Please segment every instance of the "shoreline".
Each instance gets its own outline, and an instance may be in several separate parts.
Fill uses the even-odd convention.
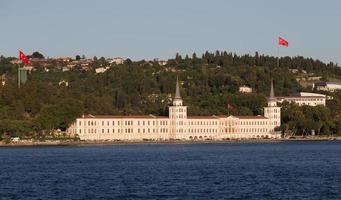
[[[238,143],[270,143],[292,141],[340,141],[341,137],[296,137],[294,138],[268,139],[251,139],[229,140],[188,140],[180,141],[182,140],[159,141],[57,141],[59,140],[53,141],[23,141],[7,143],[0,142],[0,147],[29,147],[50,146],[98,146],[121,145],[135,145],[142,144],[151,145],[174,144],[220,144],[229,143],[233,144]]]

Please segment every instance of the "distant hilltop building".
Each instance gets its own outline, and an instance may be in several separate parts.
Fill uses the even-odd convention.
[[[1,85],[4,86],[6,85],[6,78],[5,74],[2,74],[0,77]]]
[[[313,88],[317,88],[315,89],[322,91],[326,91],[333,92],[337,90],[341,90],[341,82],[318,82],[313,84]]]
[[[69,84],[68,81],[63,80],[58,83],[59,86],[63,86],[68,87]]]
[[[322,94],[312,93],[308,93],[302,92],[298,94],[300,95],[294,96],[288,96],[276,97],[277,102],[281,103],[286,102],[299,104],[297,105],[301,106],[305,105],[312,106],[317,106],[319,105],[326,106],[326,102],[327,96]]]
[[[264,116],[226,116],[222,115],[202,116],[187,116],[187,106],[183,105],[183,101],[180,95],[180,90],[179,81],[177,81],[176,86],[175,96],[172,104],[169,108],[169,116],[141,115],[123,116],[101,115],[84,115],[76,120],[67,130],[68,134],[79,136],[81,140],[174,140],[203,140],[207,139],[211,140],[232,139],[270,138],[280,138],[280,133],[276,132],[275,128],[281,126],[280,115],[281,108],[277,106],[276,97],[275,99],[273,85],[271,82],[271,92],[268,101],[268,106],[264,108]]]
[[[254,90],[250,87],[246,86],[242,86],[240,87],[239,88],[239,92],[246,93],[252,93],[253,91]]]
[[[302,92],[300,92],[299,95],[302,96],[322,96],[326,98],[326,100],[334,99],[333,98],[333,97],[322,94],[316,93]]]
[[[117,64],[123,64],[125,60],[124,58],[120,57],[114,57],[116,58],[108,59],[108,62],[112,64],[112,63]]]
[[[101,73],[103,73],[109,69],[109,67],[99,67],[101,68],[96,68],[95,71],[96,74]]]
[[[158,63],[160,66],[164,66],[167,65],[168,61],[168,59],[164,59],[154,58],[153,61]]]
[[[26,65],[21,68],[30,72],[35,69],[33,68],[35,67]]]

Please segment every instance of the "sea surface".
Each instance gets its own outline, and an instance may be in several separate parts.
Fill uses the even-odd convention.
[[[341,141],[314,142],[302,141],[303,142],[271,142],[208,144],[146,144],[124,145],[90,146],[21,147],[0,147],[0,200],[15,199],[147,199],[285,199],[341,199]]]

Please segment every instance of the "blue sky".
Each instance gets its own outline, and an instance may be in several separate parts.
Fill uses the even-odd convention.
[[[38,50],[46,56],[72,56],[84,54],[88,57],[99,56],[111,57],[120,56],[136,59],[168,58],[174,57],[176,52],[183,54],[202,53],[206,51],[224,50],[241,54],[258,52],[273,55],[277,55],[277,36],[280,35],[289,40],[289,48],[280,48],[280,55],[301,55],[318,59],[328,62],[332,61],[341,64],[341,0],[288,0],[284,1],[274,0],[170,0],[110,0],[4,0],[0,0],[0,54],[8,56],[16,56],[19,48],[28,54]]]

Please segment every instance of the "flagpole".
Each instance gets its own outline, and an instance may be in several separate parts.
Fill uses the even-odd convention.
[[[277,43],[277,68],[279,68],[279,45]]]
[[[18,87],[20,90],[20,64],[18,64]]]

